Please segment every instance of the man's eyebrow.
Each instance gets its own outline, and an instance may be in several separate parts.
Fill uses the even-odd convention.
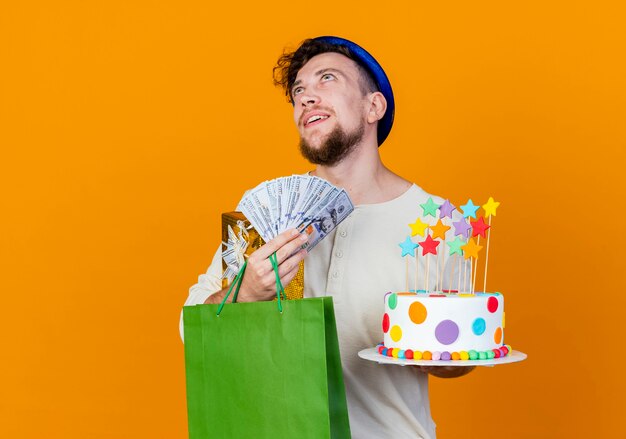
[[[314,76],[320,76],[327,72],[334,72],[340,74],[338,75],[343,75],[343,72],[337,69],[333,68],[323,68],[314,73]],[[295,81],[294,80],[293,86],[292,84],[291,90],[293,93],[293,89],[297,86],[300,85],[302,81],[299,79]]]
[[[319,70],[314,74],[317,76],[319,76],[325,73],[330,71],[343,75],[343,72],[340,70],[333,68],[325,68],[320,70]]]

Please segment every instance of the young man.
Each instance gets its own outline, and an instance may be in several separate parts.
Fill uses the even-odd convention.
[[[430,414],[427,373],[442,377],[462,376],[473,368],[428,368],[385,366],[358,358],[357,351],[377,345],[382,338],[380,323],[385,292],[405,290],[405,266],[400,257],[397,244],[407,236],[409,224],[421,216],[421,207],[431,195],[391,171],[382,163],[378,149],[392,129],[394,107],[393,92],[384,71],[372,56],[352,42],[336,37],[321,37],[304,41],[296,51],[282,56],[274,70],[276,84],[282,86],[294,107],[294,120],[299,131],[301,154],[317,167],[309,174],[318,176],[347,191],[355,207],[355,211],[309,253],[297,249],[308,239],[294,230],[287,231],[266,244],[250,256],[237,301],[271,300],[275,295],[275,278],[268,256],[276,251],[282,285],[287,285],[296,274],[299,262],[306,257],[304,297],[333,296],[352,433],[354,438],[435,438],[435,427]],[[208,271],[191,290],[186,305],[201,303],[220,303],[226,291],[221,290],[221,250],[218,250]],[[444,199],[433,197],[440,205]],[[436,276],[433,263],[432,279]]]

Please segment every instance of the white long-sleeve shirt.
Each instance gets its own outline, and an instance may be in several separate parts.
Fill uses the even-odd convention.
[[[382,319],[385,293],[405,291],[407,283],[407,266],[398,244],[411,234],[410,224],[418,218],[431,224],[436,223],[433,217],[424,217],[420,204],[426,203],[430,195],[414,184],[401,196],[383,203],[356,206],[351,215],[317,245],[305,259],[304,297],[333,296],[342,364],[352,435],[356,439],[376,438],[413,439],[418,438],[435,439],[435,425],[431,417],[428,390],[428,376],[415,368],[380,364],[361,359],[357,355],[360,350],[373,347],[382,341]],[[221,246],[207,271],[191,289],[185,305],[202,304],[209,295],[221,289]],[[409,259],[408,270],[408,289],[414,289],[416,270],[414,257],[404,256]],[[418,289],[424,288],[426,262],[419,249]],[[429,255],[430,289],[434,289],[434,283],[437,276],[437,263],[434,255]],[[447,260],[443,278],[444,289],[448,288],[449,271],[452,265]],[[449,248],[442,242],[437,250],[449,254]],[[454,231],[453,227],[446,235],[447,240],[453,240]],[[441,204],[443,199],[433,196],[434,203]],[[457,221],[462,217],[455,211],[453,221]],[[425,239],[417,235],[412,241],[417,242]]]

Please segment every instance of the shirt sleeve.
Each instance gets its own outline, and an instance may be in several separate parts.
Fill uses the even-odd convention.
[[[222,265],[221,261],[222,257],[222,245],[220,244],[214,255],[213,259],[206,272],[206,273],[200,275],[197,283],[190,288],[189,295],[184,304],[184,306],[203,304],[209,296],[222,289]],[[182,310],[181,311],[179,327],[181,338],[184,343],[184,334]]]

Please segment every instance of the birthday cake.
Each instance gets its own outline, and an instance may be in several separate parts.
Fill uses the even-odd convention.
[[[407,292],[388,292],[384,298],[384,312],[382,320],[383,341],[377,348],[379,354],[394,358],[420,360],[489,360],[507,356],[511,351],[510,346],[504,344],[504,296],[499,293],[475,292],[479,251],[483,248],[480,244],[480,237],[487,239],[483,287],[486,291],[488,255],[491,233],[487,234],[499,204],[490,197],[488,202],[483,206],[484,216],[477,215],[478,206],[474,205],[471,199],[460,208],[463,217],[454,222],[452,212],[457,209],[447,200],[441,205],[436,205],[431,198],[422,206],[425,222],[419,217],[414,224],[408,224],[412,232],[401,244],[402,257],[412,256],[415,260],[415,287],[413,291],[409,291],[409,262],[407,258]],[[444,274],[446,263],[449,268],[448,289],[444,289]],[[432,280],[434,289],[430,289],[431,263],[436,265],[436,274]],[[455,240],[446,240],[448,234],[454,226]],[[418,235],[426,238],[414,243],[412,237]],[[429,224],[426,216],[432,216],[437,224]],[[418,286],[421,266],[423,266],[422,283]]]
[[[377,346],[380,354],[392,357],[419,360],[483,360],[504,357],[509,353],[511,347],[504,345],[504,296],[498,293],[477,293],[473,294],[400,292],[385,294],[385,311],[382,321],[384,344]]]

